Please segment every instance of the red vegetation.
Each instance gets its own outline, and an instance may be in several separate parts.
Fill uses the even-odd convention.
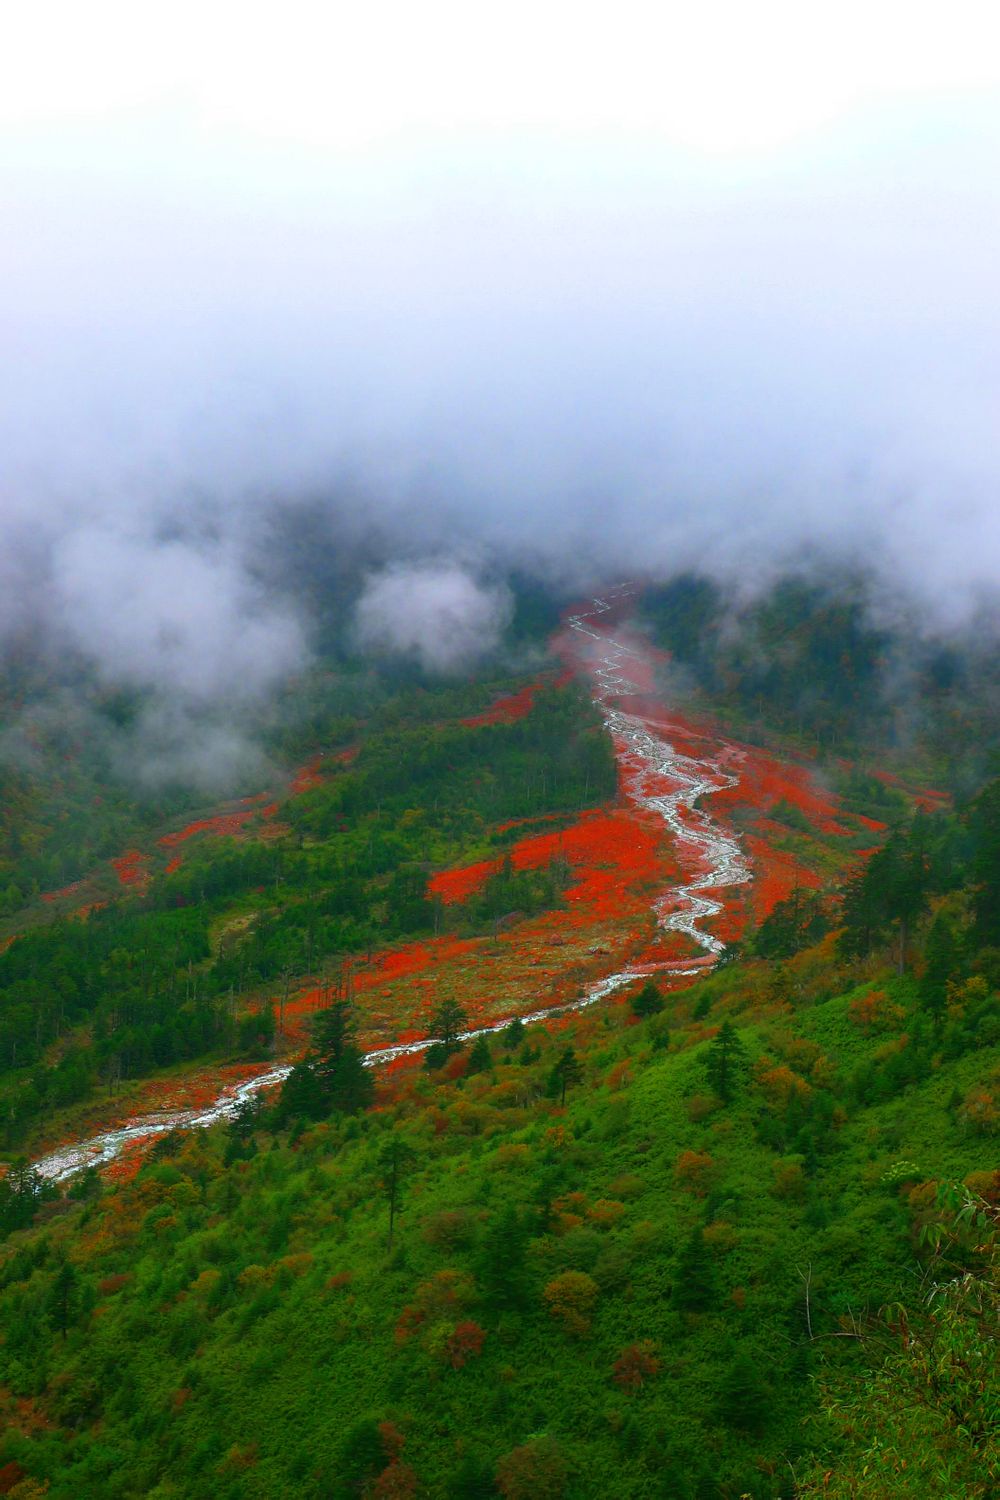
[[[53,892],[45,892],[41,894],[41,899],[48,903],[52,903],[67,898],[71,897],[81,890],[85,884],[85,880],[79,880],[65,887]]]
[[[935,789],[909,786],[899,775],[886,771],[875,770],[872,774],[885,785],[902,792],[913,799],[917,806],[927,812],[939,811],[948,806],[951,800],[948,794]]]
[[[472,728],[504,722],[513,722],[526,716],[533,706],[535,695],[546,687],[558,688],[565,685],[573,676],[572,670],[566,669],[555,679],[549,680],[541,679],[524,687],[515,693],[499,698],[480,714],[464,718],[460,721],[464,726]]]
[[[168,875],[176,872],[181,866],[183,862],[182,856],[178,855],[171,858],[165,867],[164,873]]]
[[[646,1380],[658,1374],[663,1365],[657,1354],[657,1347],[649,1339],[628,1345],[615,1360],[613,1378],[621,1388],[630,1392],[634,1392],[642,1387]]]
[[[142,1164],[148,1145],[158,1137],[155,1133],[147,1136],[136,1137],[125,1146],[120,1156],[106,1165],[102,1171],[102,1176],[107,1180],[117,1183],[129,1182],[136,1176]]]
[[[19,1464],[15,1459],[0,1467],[0,1495],[7,1495],[26,1478],[28,1471]],[[42,1494],[41,1489],[37,1493]]]
[[[471,1359],[480,1356],[486,1337],[486,1332],[475,1321],[465,1320],[456,1324],[452,1332],[447,1338],[445,1344],[445,1352],[448,1362],[454,1370],[461,1368]]]
[[[744,846],[752,861],[755,874],[748,892],[755,922],[759,923],[768,916],[777,904],[789,898],[797,888],[818,889],[822,883],[820,877],[789,853],[774,848],[764,839],[748,833],[743,838]]]
[[[130,850],[110,861],[118,877],[120,883],[125,886],[132,886],[141,884],[148,880],[148,872],[143,868],[146,858],[139,850]]]
[[[212,818],[197,820],[187,825],[179,831],[160,837],[156,842],[163,847],[172,848],[201,833],[209,833],[218,836],[235,836],[241,832],[247,821],[255,816],[254,810],[247,810],[234,813],[218,815]]]
[[[302,792],[312,792],[313,787],[322,786],[321,765],[327,757],[322,751],[297,769],[292,777],[290,789],[293,796],[298,796]],[[329,758],[334,765],[350,765],[357,755],[361,745],[348,745],[345,750],[339,750]]]
[[[866,1033],[877,1032],[897,1032],[905,1021],[905,1010],[889,998],[884,990],[871,990],[851,1001],[848,1008],[850,1019]]]
[[[639,883],[657,881],[664,876],[664,863],[655,826],[631,812],[616,810],[606,813],[587,813],[568,829],[531,836],[517,842],[509,852],[515,870],[538,869],[557,859],[566,859],[574,871],[575,882],[565,893],[565,900],[572,906],[597,911],[601,915],[618,915],[629,890]],[[429,891],[449,904],[465,900],[503,865],[500,858],[437,874],[429,883]]]
[[[93,912],[104,909],[109,903],[103,900],[96,900],[85,903],[75,909],[73,915],[79,919],[84,920]]]

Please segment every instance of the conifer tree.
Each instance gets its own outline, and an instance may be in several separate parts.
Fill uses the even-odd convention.
[[[633,999],[631,1008],[633,1014],[643,1019],[647,1019],[663,1010],[665,1002],[661,993],[653,981],[648,981]]]
[[[946,1004],[946,984],[958,966],[959,950],[952,924],[943,912],[939,912],[932,923],[925,944],[925,969],[920,981],[920,996],[923,1004],[936,1020],[940,1019],[944,1012]]]
[[[498,1311],[514,1311],[525,1307],[528,1298],[527,1261],[527,1231],[514,1208],[509,1206],[490,1224],[485,1236],[477,1270],[477,1278],[487,1301]]]
[[[746,1064],[746,1052],[734,1027],[727,1019],[710,1044],[705,1065],[709,1080],[715,1092],[724,1103],[730,1103],[734,1097],[738,1080]]]
[[[57,1271],[49,1291],[47,1302],[47,1309],[49,1320],[53,1328],[62,1335],[64,1340],[76,1314],[79,1292],[79,1279],[76,1271],[70,1262],[64,1260]]]
[[[745,1350],[741,1350],[723,1376],[720,1389],[719,1408],[720,1414],[726,1423],[749,1433],[757,1434],[762,1430],[768,1413],[769,1399],[767,1389],[757,1364]]]
[[[487,1036],[483,1034],[476,1038],[469,1054],[467,1072],[471,1074],[488,1071],[492,1068],[492,1055]]]
[[[674,1306],[683,1311],[702,1311],[714,1301],[717,1292],[715,1269],[708,1249],[705,1243],[703,1229],[699,1226],[692,1233],[679,1254],[674,1280],[671,1299]]]
[[[398,1215],[403,1183],[407,1171],[416,1160],[416,1154],[402,1136],[393,1133],[382,1147],[378,1159],[381,1183],[386,1196],[389,1212],[388,1245],[392,1245],[395,1222]]]
[[[579,1083],[584,1076],[582,1067],[573,1048],[566,1048],[550,1073],[548,1083],[548,1090],[551,1095],[559,1094],[560,1105],[564,1104],[567,1088],[571,1084]]]
[[[431,1030],[437,1041],[437,1045],[445,1049],[446,1055],[450,1055],[461,1048],[460,1036],[468,1027],[468,1019],[465,1011],[455,1000],[445,1000],[436,1009],[431,1020]]]

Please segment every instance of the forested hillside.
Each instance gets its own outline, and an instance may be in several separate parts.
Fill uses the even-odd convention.
[[[130,803],[129,847],[80,865],[79,885],[20,903],[0,957],[0,1093],[7,1170],[0,1187],[0,1492],[20,1497],[429,1497],[893,1500],[987,1500],[997,1492],[1000,1044],[1000,781],[988,773],[995,740],[963,745],[950,778],[930,779],[966,689],[926,705],[926,727],[905,744],[879,703],[864,717],[896,642],[874,642],[864,614],[781,591],[754,618],[758,681],[699,583],[575,614],[531,672],[453,683],[381,674],[348,713],[339,690],[272,739],[281,774],[225,803],[164,806],[157,822]],[[128,1149],[62,1180],[33,1166],[51,1147],[106,1137],[135,1115],[141,1123]],[[553,626],[553,613],[525,591],[521,642]],[[181,1129],[211,1104],[211,1128]]]

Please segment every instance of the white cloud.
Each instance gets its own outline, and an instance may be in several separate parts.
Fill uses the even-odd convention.
[[[356,631],[360,647],[371,652],[413,656],[427,670],[445,673],[460,672],[496,646],[510,616],[511,602],[507,589],[482,583],[463,567],[450,563],[392,566],[369,577],[356,610]]]

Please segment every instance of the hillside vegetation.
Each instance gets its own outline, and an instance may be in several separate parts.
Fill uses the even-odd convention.
[[[970,697],[960,672],[928,708],[928,734],[906,750],[893,715],[874,708],[866,747],[861,692],[875,692],[894,643],[872,637],[854,603],[780,590],[740,641],[725,633],[719,598],[684,580],[642,605],[674,673],[698,666],[700,703],[768,738],[768,751],[725,738],[705,719],[662,718],[689,763],[730,767],[704,805],[740,838],[751,879],[720,891],[713,932],[728,945],[715,971],[699,978],[691,939],[658,925],[653,902],[698,866],[630,790],[634,775],[584,690],[555,673],[455,686],[381,679],[362,715],[318,691],[315,715],[268,731],[302,767],[244,801],[133,824],[110,889],[37,893],[13,914],[0,962],[0,1108],[9,1169],[0,1180],[0,1495],[48,1500],[347,1500],[351,1497],[676,1500],[990,1500],[999,1490],[1000,781],[988,777],[994,739],[962,749],[945,795],[922,784]],[[199,1100],[284,1058],[294,1067],[281,1087],[245,1100],[229,1123],[162,1136],[103,1175],[86,1170],[60,1190],[29,1165],[40,1149],[161,1104],[171,1087]],[[526,1027],[515,1015],[579,1002],[593,981],[636,962],[635,979],[598,1003]],[[368,1048],[424,1040],[426,1053],[366,1068]],[[781,753],[781,736],[822,742],[824,757]],[[643,657],[632,705],[653,702]],[[11,818],[31,834],[28,803]]]
[[[247,1112],[228,1129],[162,1141],[130,1184],[82,1183],[49,1221],[7,1241],[1,1302],[9,1471],[49,1485],[48,1494],[269,1497],[289,1495],[721,1496],[811,1494],[819,1462],[836,1477],[816,1494],[989,1496],[995,1481],[995,1290],[990,1294],[990,1204],[999,1198],[991,1141],[1000,1115],[1000,1016],[991,933],[977,928],[976,888],[950,897],[973,914],[960,928],[947,970],[931,971],[927,922],[908,958],[923,974],[897,974],[896,945],[854,956],[843,933],[780,961],[746,960],[663,1002],[648,988],[627,1003],[451,1051],[441,1067],[382,1078],[375,1110],[310,1119]],[[943,1244],[979,1297],[975,1316],[961,1307],[962,1353],[928,1391],[879,1376],[886,1360],[903,1360],[900,1326],[921,1328]],[[955,1226],[962,1202],[941,1189],[958,1181],[974,1193],[981,1226],[963,1240]],[[860,1388],[869,1393],[847,1422],[838,1415]],[[906,1417],[906,1447],[893,1435]]]

